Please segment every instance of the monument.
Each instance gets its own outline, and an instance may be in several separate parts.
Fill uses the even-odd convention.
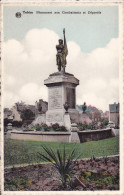
[[[68,54],[68,50],[66,42],[65,33],[65,28],[63,31],[64,37],[64,41],[60,38],[59,43],[56,47],[57,51],[56,59],[56,63],[58,67],[58,71],[49,75],[49,76],[45,81],[44,79],[44,83],[48,88],[48,110],[46,109],[47,107],[46,103],[41,99],[40,98],[39,102],[35,101],[36,113],[36,117],[34,121],[28,127],[30,131],[31,126],[32,127],[39,125],[39,126],[43,123],[48,124],[46,125],[50,126],[57,123],[61,126],[62,126],[66,127],[67,131],[47,131],[47,129],[43,131],[37,131],[19,132],[21,133],[15,132],[11,132],[11,138],[14,139],[28,139],[44,141],[63,142],[80,142],[78,134],[78,131],[77,124],[80,120],[79,113],[76,109],[76,88],[79,84],[79,79],[75,78],[73,74],[67,73],[65,70],[67,62],[66,58]]]
[[[73,76],[75,75],[66,72],[65,70],[67,62],[66,58],[68,54],[68,50],[66,42],[65,33],[65,28],[63,31],[64,38],[64,42],[62,39],[59,39],[59,43],[56,47],[57,51],[56,59],[56,63],[58,67],[58,72],[56,72],[52,74],[49,75],[48,79],[45,80],[44,83],[48,88],[48,110],[46,113],[46,124],[49,125],[56,123],[58,123],[60,125],[65,125],[65,120],[67,123],[67,119],[69,122],[69,116],[70,118],[71,123],[78,123],[79,121],[79,114],[77,110],[76,109],[76,88],[78,84],[79,86],[79,81],[78,79]],[[67,107],[67,111],[66,109]]]

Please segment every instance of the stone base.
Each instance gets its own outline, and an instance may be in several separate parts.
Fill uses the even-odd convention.
[[[46,112],[46,123],[49,127],[49,125],[57,123],[61,126],[65,125],[64,124],[64,112],[62,110],[58,111],[54,111],[50,110]]]
[[[71,124],[70,117],[69,113],[65,113],[64,118],[64,125],[69,132],[71,129]]]
[[[38,125],[36,124],[41,125],[42,123],[46,123],[46,115],[44,114],[38,114],[38,115],[32,123],[31,125]]]
[[[78,131],[77,124],[73,123],[71,126],[71,137],[70,142],[80,143],[79,134],[78,136]]]
[[[44,82],[44,83],[48,88],[48,110],[46,114],[46,124],[48,125],[57,123],[60,125],[64,125],[64,116],[65,112],[64,105],[66,101],[69,105],[69,114],[71,119],[71,123],[73,122],[78,123],[78,112],[76,109],[76,86],[79,85],[79,80],[72,75],[72,74],[62,72],[58,72],[50,75]]]

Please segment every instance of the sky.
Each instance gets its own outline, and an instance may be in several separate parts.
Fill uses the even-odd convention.
[[[77,104],[82,104],[85,102],[89,105],[93,105],[102,110],[105,111],[109,109],[109,103],[119,102],[119,67],[118,40],[119,42],[118,33],[118,6],[77,6],[73,7],[51,6],[38,7],[30,6],[26,7],[18,6],[4,6],[3,14],[4,55],[4,107],[11,107],[16,102],[21,100],[28,104],[34,104],[36,100],[42,99],[46,101],[48,100],[48,89],[44,84],[44,80],[47,79],[50,74],[57,71],[56,60],[56,47],[59,38],[63,38],[63,28],[65,28],[66,34],[66,38],[68,49],[67,63],[66,72],[72,73],[75,77],[79,79],[80,83],[76,90],[76,94]],[[69,11],[81,12],[81,14],[64,14]],[[37,11],[44,12],[52,12],[52,14],[36,14]],[[21,12],[21,18],[15,17],[16,12]],[[26,11],[34,13],[32,14],[25,14]],[[60,12],[60,14],[54,14],[55,11]],[[91,12],[99,12],[96,14],[91,14]]]

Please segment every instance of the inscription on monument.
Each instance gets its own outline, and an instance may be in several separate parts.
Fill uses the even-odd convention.
[[[62,114],[58,113],[53,113],[51,114],[47,114],[46,118],[47,120],[47,122],[54,123],[56,123],[63,122],[63,118]]]
[[[66,88],[67,100],[68,103],[70,108],[75,108],[75,89],[73,88]]]
[[[57,109],[61,109],[62,107],[62,88],[60,87],[53,87],[55,88],[50,88],[49,91],[49,109],[52,110]]]

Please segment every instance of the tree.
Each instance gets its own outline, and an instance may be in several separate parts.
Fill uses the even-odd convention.
[[[26,109],[22,111],[21,116],[22,120],[28,120],[32,119],[35,115],[30,109]]]
[[[102,125],[103,127],[107,125],[108,125],[109,120],[106,118],[104,120],[103,118]]]
[[[11,120],[7,118],[5,118],[4,121],[4,126],[5,128],[8,124],[9,122],[10,124]]]

